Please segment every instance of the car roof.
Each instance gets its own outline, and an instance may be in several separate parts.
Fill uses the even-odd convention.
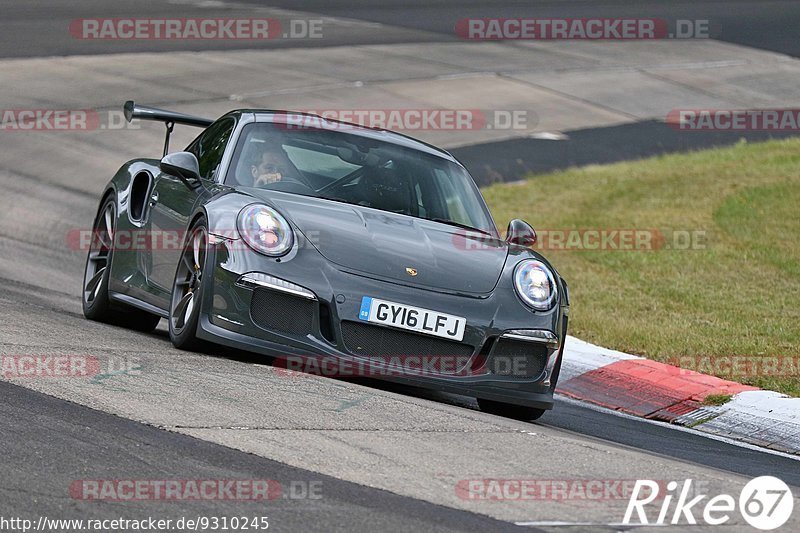
[[[268,123],[285,122],[288,117],[293,121],[299,121],[301,127],[306,127],[336,132],[343,131],[342,126],[346,126],[346,133],[366,138],[390,143],[407,148],[418,150],[460,164],[449,152],[433,145],[406,135],[385,129],[375,128],[348,122],[329,119],[310,113],[282,110],[248,109],[240,109],[228,113],[225,115],[248,114],[254,115],[255,122],[263,122]]]

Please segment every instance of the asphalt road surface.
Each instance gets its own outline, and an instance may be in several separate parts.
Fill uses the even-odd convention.
[[[587,18],[642,17],[663,18],[667,20],[708,20],[715,39],[800,56],[797,28],[800,18],[800,3],[790,0],[679,0],[671,1],[645,0],[553,1],[455,0],[394,0],[377,2],[346,0],[277,0],[273,1],[241,0],[234,2],[191,0],[175,0],[164,2],[149,0],[106,1],[102,0],[79,0],[72,2],[53,0],[4,0],[0,30],[0,57],[34,57],[56,55],[111,53],[127,51],[163,51],[327,46],[457,40],[453,30],[457,20],[474,17],[536,17]],[[382,24],[376,25],[331,23],[331,31],[322,39],[276,39],[265,41],[149,41],[143,40],[134,44],[105,40],[90,41],[75,39],[69,32],[70,22],[83,18],[174,17],[224,17],[273,16],[279,20],[289,18],[286,13],[274,10],[273,5],[292,11]]]
[[[10,515],[38,522],[39,518],[91,520],[118,515],[140,518],[151,516],[176,522],[182,518],[234,516],[258,520],[266,516],[274,529],[297,531],[370,531],[381,530],[468,531],[508,531],[516,528],[512,525],[477,514],[435,505],[296,468],[193,438],[140,424],[0,381],[0,430],[3,435],[3,453],[2,514],[7,519]],[[90,500],[93,493],[69,490],[75,481],[105,479],[143,479],[152,480],[187,479],[264,480],[273,484],[265,500],[223,500],[210,504],[200,501],[143,500],[135,502]]]
[[[0,25],[0,57],[12,58],[113,53],[322,47],[431,42],[459,42],[453,28],[457,20],[473,17],[554,17],[571,18],[594,17],[650,17],[677,20],[708,20],[714,39],[800,57],[800,41],[796,36],[800,23],[800,2],[789,0],[760,0],[649,1],[627,0],[605,1],[532,1],[472,0],[460,3],[450,0],[431,1],[277,0],[269,2],[246,0],[232,2],[192,0],[172,0],[168,2],[83,0],[66,3],[55,0],[5,0]],[[645,121],[621,126],[590,128],[572,132],[568,142],[527,139],[482,143],[453,150],[481,185],[496,181],[513,181],[531,172],[544,172],[579,165],[602,163],[730,144],[743,139],[754,141],[790,136],[794,133],[758,132],[717,133],[709,132],[678,133],[661,122]],[[252,40],[78,40],[70,31],[70,25],[81,19],[105,18],[248,17],[273,17],[287,24],[290,19],[324,20],[324,38]]]
[[[373,382],[350,382],[278,372],[263,358],[233,351],[193,354],[173,349],[162,327],[151,335],[86,321],[80,314],[79,294],[83,255],[57,244],[68,227],[76,227],[94,208],[94,194],[81,191],[98,187],[103,177],[86,176],[75,187],[66,187],[50,172],[35,178],[0,172],[0,184],[6,192],[0,200],[0,273],[0,316],[4,317],[0,339],[3,355],[85,354],[98,359],[104,372],[91,378],[16,378],[16,385],[0,384],[0,446],[3,451],[0,515],[70,519],[248,515],[263,508],[250,502],[115,502],[75,500],[68,489],[76,480],[141,479],[274,479],[287,486],[322,480],[322,500],[278,500],[265,506],[274,531],[316,530],[501,530],[511,523],[532,522],[549,531],[553,520],[594,524],[576,530],[613,531],[624,513],[625,501],[472,501],[457,493],[458,484],[469,479],[620,480],[647,478],[659,480],[695,480],[713,494],[735,492],[752,476],[773,474],[800,488],[798,460],[716,440],[695,433],[633,419],[563,400],[537,423],[523,423],[477,412],[473,400]],[[740,521],[725,531],[746,530]]]
[[[477,183],[482,187],[497,181],[515,181],[531,174],[540,174],[568,168],[596,164],[608,164],[621,161],[638,159],[671,153],[705,149],[735,144],[740,141],[757,142],[796,136],[797,132],[741,131],[733,132],[713,131],[679,132],[662,121],[644,120],[627,124],[569,131],[565,139],[555,140],[524,138],[498,141],[458,147],[450,150],[467,168]]]
[[[780,52],[796,56],[800,53],[800,45],[797,40],[797,23],[800,19],[800,4],[791,0],[768,1],[706,0],[673,0],[669,1],[647,0],[575,0],[569,1],[547,0],[512,1],[496,0],[441,1],[413,0],[393,0],[378,2],[343,0],[278,0],[269,4],[293,9],[311,11],[333,16],[346,17],[388,24],[452,36],[455,23],[459,19],[488,17],[507,18],[621,18],[625,17],[660,18],[667,20],[708,20],[714,38],[729,42]],[[252,4],[262,4],[257,0],[244,0]]]

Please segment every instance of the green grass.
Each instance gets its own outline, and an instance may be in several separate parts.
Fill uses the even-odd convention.
[[[571,333],[587,341],[658,360],[673,361],[682,357],[797,357],[800,353],[800,139],[754,144],[740,143],[731,147],[601,166],[589,166],[530,178],[522,183],[493,185],[483,191],[498,224],[504,228],[511,218],[523,218],[540,230],[601,229],[657,229],[671,247],[648,251],[592,250],[541,250],[569,283],[572,302],[570,321]],[[797,370],[781,376],[769,376],[757,371],[737,376],[717,375],[765,388],[800,396],[800,377]],[[693,249],[675,249],[679,232],[697,232],[702,238]]]
[[[712,394],[705,397],[703,401],[703,405],[716,406],[724,405],[726,403],[731,400],[732,396],[724,394]]]

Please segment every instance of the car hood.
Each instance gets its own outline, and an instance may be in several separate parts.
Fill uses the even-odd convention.
[[[445,224],[325,199],[273,193],[267,197],[282,213],[290,219],[320,253],[329,261],[353,271],[389,281],[461,293],[484,294],[493,290],[501,274],[508,251],[505,241]]]

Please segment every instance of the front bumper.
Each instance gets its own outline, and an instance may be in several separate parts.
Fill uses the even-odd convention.
[[[248,249],[242,242],[220,239],[210,256],[214,276],[204,276],[203,305],[197,334],[199,338],[236,348],[297,362],[318,358],[333,359],[348,368],[362,368],[365,361],[381,360],[380,372],[369,372],[368,376],[419,387],[537,408],[551,409],[553,405],[553,378],[558,372],[567,320],[559,306],[547,313],[536,313],[521,305],[511,286],[499,284],[491,294],[479,296],[448,293],[382,281],[359,273],[346,271],[331,264],[310,246],[301,246],[280,261],[264,257]],[[363,295],[465,317],[467,322],[463,341],[459,344],[393,328],[364,323],[358,316]],[[413,356],[416,345],[405,351],[403,342],[418,339],[429,357],[446,357],[459,363],[439,366],[432,372],[393,366],[391,357],[399,355]],[[509,361],[516,361],[526,360],[524,368]],[[357,343],[354,339],[354,331],[362,332]]]

